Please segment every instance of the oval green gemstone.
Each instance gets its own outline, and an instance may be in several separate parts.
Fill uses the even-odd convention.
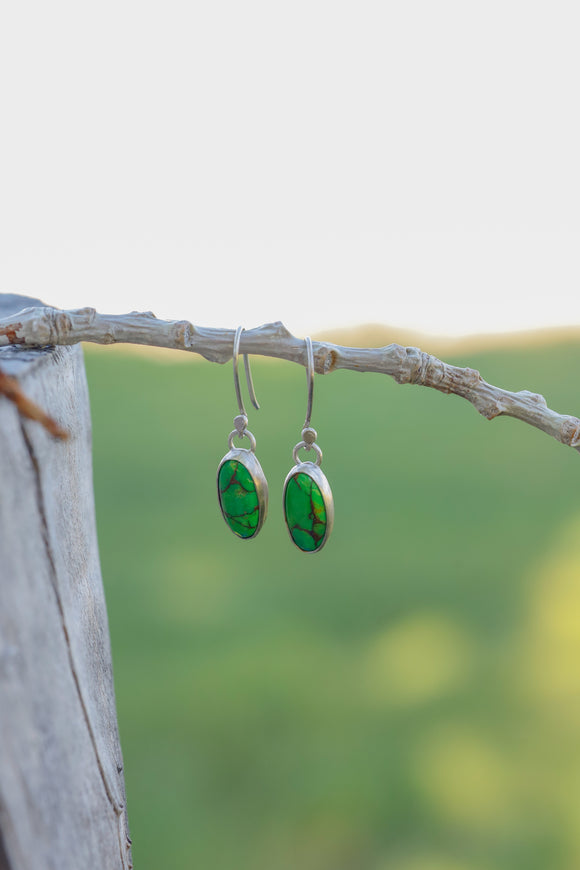
[[[233,532],[241,538],[250,538],[256,533],[260,516],[260,508],[256,485],[249,470],[239,461],[231,459],[223,462],[218,475],[218,488],[220,504],[224,518]]]
[[[285,515],[290,534],[295,544],[303,551],[315,551],[322,545],[326,533],[327,523],[327,514],[323,496],[317,484],[310,475],[303,472],[297,472],[288,482],[285,492]]]

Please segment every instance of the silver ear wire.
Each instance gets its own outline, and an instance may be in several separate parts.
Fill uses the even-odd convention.
[[[316,443],[317,433],[315,429],[311,428],[310,423],[312,414],[313,400],[314,376],[314,361],[312,343],[311,339],[308,335],[305,340],[306,350],[306,369],[308,392],[306,417],[302,432],[302,442],[294,449],[294,456],[295,462],[299,461],[296,457],[297,451],[300,447],[305,447],[306,451],[314,450],[317,456],[317,464],[320,464],[322,457],[322,452]]]
[[[312,412],[313,400],[314,374],[314,363],[312,343],[311,339],[308,335],[305,340],[306,344],[307,363],[306,368],[308,389],[307,412],[303,429],[309,428],[310,424]]]
[[[238,365],[239,349],[241,333],[246,330],[240,325],[236,331],[234,339],[233,352],[233,361],[234,383],[239,410],[241,415],[247,417],[242,398],[241,393],[238,369]],[[243,353],[244,364],[249,395],[253,406],[258,410],[260,407],[256,397],[253,383],[248,355]]]

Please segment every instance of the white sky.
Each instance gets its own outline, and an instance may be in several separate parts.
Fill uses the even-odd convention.
[[[201,325],[249,327],[280,318],[297,334],[370,321],[451,334],[580,323],[580,5],[576,2],[432,2],[344,2],[239,0],[74,2],[3,2],[0,14],[0,290],[29,293],[61,307],[93,306],[109,312],[151,308],[158,316],[188,318]]]

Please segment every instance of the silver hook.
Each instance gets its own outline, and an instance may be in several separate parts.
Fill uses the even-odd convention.
[[[233,356],[234,383],[240,414],[247,416],[242,399],[238,371],[238,363],[239,349],[241,333],[246,330],[240,325],[236,331],[234,341]],[[248,390],[252,404],[256,409],[260,408],[256,397],[252,379],[249,360],[247,354],[243,354]]]
[[[311,339],[308,335],[305,340],[306,344],[307,358],[307,372],[308,394],[307,412],[304,427],[305,429],[309,427],[312,413],[313,397],[314,375],[314,361],[312,343]]]

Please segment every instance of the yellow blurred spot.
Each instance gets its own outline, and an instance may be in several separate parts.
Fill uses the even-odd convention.
[[[425,855],[404,857],[400,856],[381,865],[376,870],[484,870],[481,864],[474,864],[463,860],[448,856],[434,855]]]
[[[381,634],[371,645],[366,662],[366,682],[370,696],[391,705],[408,706],[424,703],[454,689],[463,683],[469,671],[472,658],[472,647],[468,637],[454,622],[435,614],[424,614],[410,618]]]
[[[557,829],[565,858],[561,866],[567,870],[575,870],[580,864],[580,747],[578,736],[580,727],[580,516],[576,516],[560,531],[547,555],[536,566],[530,580],[530,601],[512,676],[514,690],[519,691],[525,701],[530,725],[526,736],[527,769],[542,786],[531,792],[536,796],[536,810],[557,818]]]
[[[321,870],[321,868],[357,868],[365,866],[368,855],[369,845],[362,830],[357,826],[356,821],[344,815],[335,816],[323,814],[304,821],[301,825],[283,824],[270,829],[266,826],[263,843],[258,847],[259,859],[254,866],[282,870]]]
[[[536,696],[566,700],[580,699],[580,521],[577,517],[563,532],[555,544],[553,551],[538,568],[536,588],[531,602],[530,619],[523,650],[526,660],[527,682]]]
[[[489,740],[469,729],[457,726],[449,726],[431,735],[419,748],[415,756],[415,780],[421,792],[431,805],[434,813],[448,822],[452,822],[470,829],[504,828],[509,825],[513,801],[513,778],[504,758]]]

